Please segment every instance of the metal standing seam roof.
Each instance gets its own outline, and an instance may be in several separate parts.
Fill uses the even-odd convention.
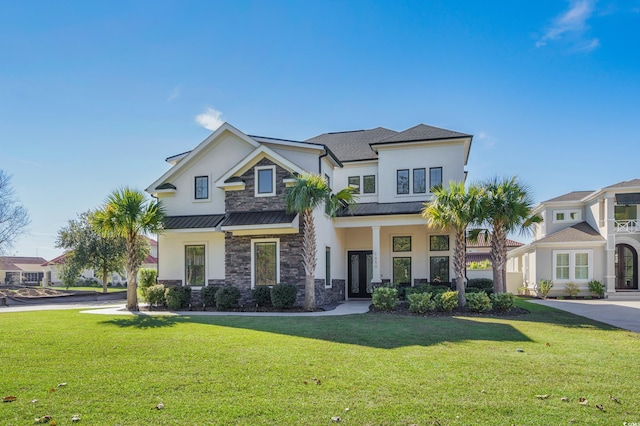
[[[581,222],[570,227],[563,229],[534,242],[535,243],[561,243],[584,242],[603,242],[607,240],[586,222]]]
[[[391,203],[360,203],[349,207],[345,207],[338,215],[339,217],[362,216],[388,215],[403,214],[420,214],[424,208],[425,201],[415,201],[413,202]]]
[[[298,213],[288,213],[283,210],[278,210],[276,211],[239,212],[229,213],[221,224],[221,226],[226,227],[240,226],[261,225],[286,224],[292,223]]]
[[[213,215],[199,215],[177,216],[166,216],[164,223],[164,229],[187,229],[210,228],[215,228],[225,218],[225,214],[215,214]]]

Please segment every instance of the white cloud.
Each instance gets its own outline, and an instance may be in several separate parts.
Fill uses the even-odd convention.
[[[171,102],[179,97],[181,94],[182,89],[180,85],[178,85],[172,90],[167,99],[167,102]]]
[[[536,47],[541,47],[546,46],[549,42],[559,40],[565,37],[574,39],[577,38],[579,46],[576,50],[581,51],[590,51],[599,46],[599,40],[595,38],[586,42],[581,37],[588,28],[587,22],[593,15],[596,0],[571,0],[569,9],[554,19],[552,25],[546,30],[544,35],[535,43]]]
[[[222,113],[210,107],[207,107],[206,111],[200,114],[195,117],[195,121],[200,125],[205,128],[209,130],[214,131],[225,122],[221,119]]]

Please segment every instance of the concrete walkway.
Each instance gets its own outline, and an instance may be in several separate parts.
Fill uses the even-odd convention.
[[[5,307],[0,307],[0,313],[7,312],[41,311],[46,310],[79,309],[86,309],[80,313],[111,315],[170,315],[200,316],[204,315],[215,316],[235,316],[288,317],[329,316],[337,316],[357,314],[362,314],[368,312],[371,301],[348,301],[339,304],[335,309],[326,311],[289,313],[285,312],[218,312],[196,311],[149,311],[145,310],[136,312],[131,312],[125,309],[125,304],[121,303],[117,304],[102,302],[81,303],[69,304],[25,305],[17,305]]]
[[[537,300],[531,299],[530,302],[555,308],[617,327],[638,333],[640,333],[640,301],[619,301],[597,300]]]

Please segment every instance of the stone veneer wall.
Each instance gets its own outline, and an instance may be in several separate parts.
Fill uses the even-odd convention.
[[[162,284],[168,287],[182,286],[183,285],[183,281],[180,279],[175,280],[173,279],[167,279],[165,280],[158,280],[158,284]]]
[[[227,213],[236,212],[248,212],[263,211],[286,210],[285,195],[286,187],[283,180],[292,174],[276,164],[276,175],[275,184],[276,196],[255,197],[255,166],[245,172],[241,177],[245,184],[245,190],[231,190],[225,192],[225,210]],[[267,158],[264,158],[255,165],[258,166],[270,166],[275,164]]]

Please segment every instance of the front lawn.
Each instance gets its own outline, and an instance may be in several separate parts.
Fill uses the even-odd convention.
[[[640,359],[640,335],[541,306],[518,301],[532,313],[511,318],[413,317],[368,314],[340,317],[138,316],[134,317],[81,314],[77,311],[1,313],[0,358],[3,362],[0,384],[1,396],[17,396],[17,401],[0,404],[0,424],[15,425],[32,424],[35,418],[49,415],[60,425],[71,424],[71,416],[80,415],[80,424],[165,425],[217,424],[281,424],[311,425],[332,424],[332,417],[341,417],[341,423],[356,425],[477,425],[620,424],[640,421],[640,397],[637,390]],[[581,396],[588,400],[586,406],[579,403]],[[154,409],[161,402],[165,408]]]

